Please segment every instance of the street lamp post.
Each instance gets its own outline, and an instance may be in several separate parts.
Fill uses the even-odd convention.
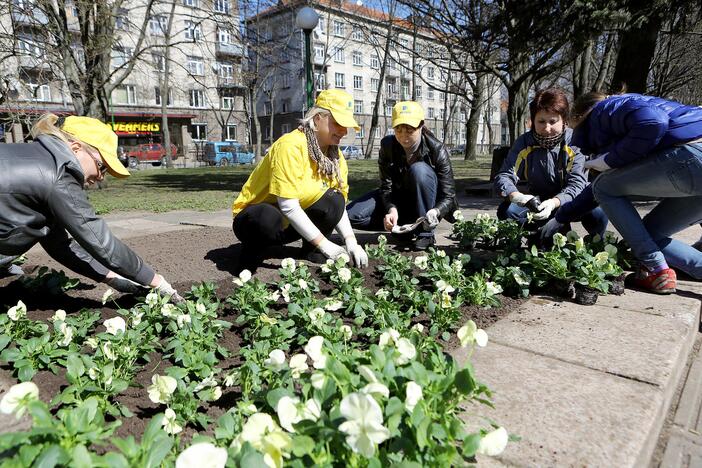
[[[296,16],[296,25],[304,31],[305,39],[305,62],[306,84],[306,95],[307,109],[312,108],[314,101],[314,93],[313,76],[311,60],[311,33],[317,25],[319,20],[319,16],[315,10],[309,6],[305,6],[299,10]]]

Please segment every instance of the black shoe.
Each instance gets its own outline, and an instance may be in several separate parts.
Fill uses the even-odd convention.
[[[415,239],[413,243],[414,250],[425,250],[435,245],[435,238],[432,234],[431,236],[420,236]]]
[[[0,278],[4,278],[9,276],[13,276],[24,275],[24,271],[23,270],[19,265],[15,264],[11,264],[5,268],[0,268]]]
[[[304,241],[297,258],[306,260],[311,263],[318,264],[325,264],[327,257],[313,246],[313,245],[307,242]]]

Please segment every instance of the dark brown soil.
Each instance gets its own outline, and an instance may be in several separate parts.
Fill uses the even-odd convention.
[[[233,290],[232,275],[240,270],[239,261],[241,246],[235,240],[230,230],[219,228],[203,228],[128,239],[126,243],[138,253],[181,292],[189,290],[190,286],[205,281],[217,283],[217,294],[223,301]],[[79,287],[57,296],[28,291],[14,278],[0,279],[0,306],[5,310],[20,299],[27,305],[29,318],[47,321],[57,309],[64,309],[69,315],[84,309],[100,310],[103,320],[117,315],[115,305],[112,301],[103,306],[100,300],[107,287],[67,271],[68,276],[81,278]],[[133,435],[138,438],[143,432],[151,417],[164,409],[149,400],[145,389],[151,382],[152,374],[163,374],[171,364],[158,353],[154,353],[136,376],[135,384],[116,398],[136,415],[131,418],[123,418],[123,425],[117,430],[117,436]],[[519,307],[525,300],[500,297],[502,306],[494,308],[463,306],[463,322],[472,318],[480,328],[485,328]],[[290,256],[295,257],[299,251],[299,246],[281,248],[267,253],[272,256],[254,272],[257,278],[265,282],[277,282],[280,259]],[[47,402],[66,385],[64,377],[44,370],[32,379],[39,387],[41,396]],[[220,360],[220,367],[225,370],[238,364],[241,339],[234,327],[224,333],[221,343],[231,353],[230,357]],[[205,408],[208,415],[215,420],[240,398],[235,388],[223,388],[223,397]],[[63,268],[40,251],[30,253],[24,268],[26,273],[32,273],[42,264],[58,270]],[[366,274],[365,286],[373,290],[379,287],[380,279],[375,272],[373,260]],[[115,301],[123,308],[130,308],[137,300],[129,296],[120,296]],[[236,319],[234,312],[225,307],[222,319],[232,322]],[[472,255],[474,262],[488,261],[492,253]],[[12,380],[10,367],[0,368],[0,378]],[[447,346],[448,350],[458,346],[457,337],[454,332]],[[188,438],[198,431],[188,426],[183,435]],[[428,325],[428,316],[419,316],[414,320]],[[322,282],[322,291],[330,291],[330,286]],[[453,255],[458,253],[449,248],[446,253]],[[317,268],[313,265],[311,271],[316,274]]]

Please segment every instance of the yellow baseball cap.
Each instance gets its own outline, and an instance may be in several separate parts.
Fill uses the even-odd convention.
[[[74,136],[79,140],[92,146],[98,150],[111,175],[118,178],[124,178],[131,175],[119,160],[117,156],[118,137],[106,124],[94,118],[81,116],[67,116],[61,128],[63,131]]]
[[[401,101],[394,105],[392,112],[392,128],[396,127],[402,124],[405,124],[415,128],[419,128],[420,124],[425,118],[424,110],[420,104],[414,101]]]
[[[335,121],[340,125],[347,128],[353,128],[360,132],[360,127],[353,116],[353,97],[348,93],[342,90],[336,89],[329,89],[320,92],[316,99],[315,106],[325,109],[330,111]]]

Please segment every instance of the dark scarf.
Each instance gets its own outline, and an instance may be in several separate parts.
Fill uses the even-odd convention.
[[[559,134],[555,136],[549,137],[545,137],[540,135],[534,130],[532,130],[532,134],[538,146],[547,149],[551,149],[559,145],[563,140],[565,136],[565,130]]]

